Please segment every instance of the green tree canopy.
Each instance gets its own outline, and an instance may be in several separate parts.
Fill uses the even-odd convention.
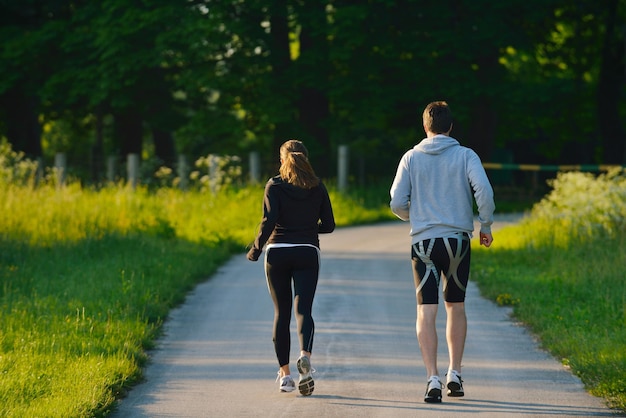
[[[293,136],[305,140],[321,176],[334,176],[332,161],[338,144],[349,144],[363,171],[373,176],[391,175],[400,154],[422,138],[421,111],[430,100],[448,100],[456,117],[453,136],[476,150],[485,162],[507,152],[519,163],[622,163],[626,162],[625,99],[626,0],[580,1],[573,3],[563,0],[514,0],[507,2],[448,0],[427,3],[417,0],[275,0],[99,1],[4,0],[0,5],[0,136],[5,136],[15,148],[36,157],[63,151],[70,155],[70,162],[87,161],[95,179],[104,155],[136,153],[173,165],[179,153],[195,157],[212,153],[239,154],[254,150],[261,151],[268,173],[275,168],[278,145]]]

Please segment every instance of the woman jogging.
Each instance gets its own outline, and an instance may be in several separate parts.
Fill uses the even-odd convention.
[[[314,384],[310,359],[314,335],[314,322],[312,316],[312,305],[317,286],[320,264],[319,233],[331,233],[335,227],[333,211],[327,190],[315,173],[308,159],[308,152],[302,141],[288,140],[280,148],[280,165],[279,174],[268,181],[265,187],[262,218],[258,235],[247,255],[248,260],[257,261],[265,245],[265,271],[268,287],[275,309],[273,332],[273,340],[279,367],[278,376],[280,381],[279,388],[281,392],[295,391],[295,383],[290,375],[289,358],[291,341],[290,326],[292,307],[294,303],[300,351],[297,367],[300,374],[298,388],[302,395],[307,396],[313,392]]]

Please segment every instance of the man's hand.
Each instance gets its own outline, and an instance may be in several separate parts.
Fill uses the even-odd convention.
[[[491,233],[484,233],[480,232],[479,237],[480,235],[480,245],[484,245],[486,247],[490,247],[493,241],[493,237]]]

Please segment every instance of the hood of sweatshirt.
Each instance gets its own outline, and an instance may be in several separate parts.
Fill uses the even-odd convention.
[[[285,193],[291,198],[295,200],[300,200],[309,199],[312,189],[306,189],[299,187],[293,185],[284,181],[280,176],[276,176],[271,179],[273,185],[278,186]]]
[[[435,155],[440,154],[451,147],[460,145],[458,141],[451,137],[444,135],[435,135],[434,137],[428,138],[423,139],[419,144],[415,145],[414,149],[427,154],[431,154]]]

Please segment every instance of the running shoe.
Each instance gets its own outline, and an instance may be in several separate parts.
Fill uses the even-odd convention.
[[[300,374],[298,388],[300,392],[303,396],[307,396],[311,395],[314,389],[314,381],[312,377],[312,372],[314,371],[311,366],[309,357],[305,356],[301,356],[297,361],[297,367]]]
[[[428,381],[424,399],[425,403],[442,403],[442,388],[443,386],[438,376],[431,376]]]
[[[446,373],[447,379],[447,395],[451,397],[463,397],[464,393],[461,376],[456,370],[449,370],[447,374]]]
[[[285,375],[287,376],[280,377],[280,372],[278,372],[278,376],[277,381],[280,380],[279,388],[280,392],[291,392],[295,390],[295,383],[291,376],[289,375]]]

